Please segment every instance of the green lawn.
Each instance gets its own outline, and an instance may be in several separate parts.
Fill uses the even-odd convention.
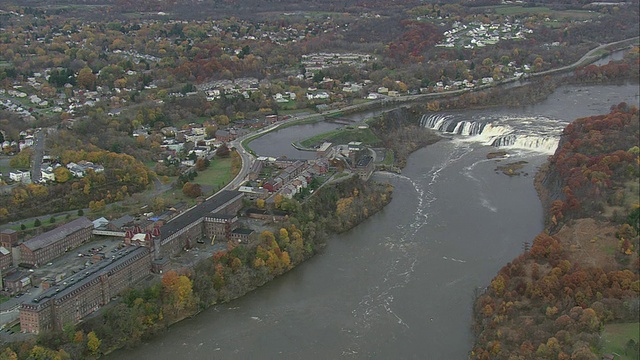
[[[288,101],[286,102],[278,103],[278,108],[280,113],[280,110],[289,110],[289,111],[298,109],[297,108],[297,105],[295,101]]]
[[[484,9],[493,9],[496,14],[501,15],[507,15],[522,14],[526,13],[530,14],[549,13],[554,12],[550,8],[546,7],[526,7],[515,5],[499,5],[495,6],[478,7]]]
[[[366,145],[375,146],[380,141],[369,128],[363,129],[357,129],[341,128],[336,130],[314,136],[300,142],[300,145],[307,147],[317,146],[326,141],[336,144],[346,144],[352,141],[359,141]]]
[[[626,345],[631,338],[637,345],[640,339],[640,322],[635,322],[633,323],[609,324],[605,325],[602,334],[602,339],[603,347],[600,352],[602,354],[615,354],[621,355],[615,359],[626,360],[634,360],[638,359],[638,351],[633,354],[626,351]],[[636,344],[636,351],[638,349]]]
[[[278,109],[278,115],[282,116],[285,115],[296,115],[300,113],[311,113],[315,112],[315,110],[308,108],[303,108],[301,109]]]
[[[216,158],[212,160],[210,166],[205,171],[199,172],[197,177],[193,180],[198,184],[212,186],[217,189],[218,189],[230,182],[236,174],[232,174],[232,160],[230,156],[226,158]]]
[[[30,221],[21,223],[23,224],[27,227],[26,228],[25,230],[31,229],[35,227],[34,224],[35,220]],[[21,226],[21,224],[19,224],[17,225],[11,226],[10,228],[16,231],[22,231]],[[48,222],[43,216],[41,220],[41,224],[43,224],[48,223]]]
[[[385,157],[382,163],[382,164],[387,166],[391,166],[393,165],[395,160],[393,151],[389,149],[387,149],[385,153]]]

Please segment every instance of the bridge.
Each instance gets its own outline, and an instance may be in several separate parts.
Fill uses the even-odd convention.
[[[125,235],[126,233],[122,231],[116,231],[106,230],[94,229],[92,232],[93,235],[111,236],[118,237],[125,237]]]

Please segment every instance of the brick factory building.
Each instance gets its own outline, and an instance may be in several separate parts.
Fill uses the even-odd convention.
[[[78,274],[63,283],[51,287],[39,297],[21,305],[20,310],[21,332],[38,334],[43,331],[61,331],[63,325],[68,323],[75,324],[108,303],[123,290],[150,274],[152,269],[159,274],[168,264],[168,259],[204,237],[216,237],[231,241],[247,241],[254,231],[236,231],[238,218],[237,213],[242,207],[243,192],[235,191],[222,191],[165,224],[148,232],[139,231],[134,235],[132,230],[127,230],[129,244],[136,244],[140,246],[128,246],[126,254],[114,259],[105,259],[92,266],[85,275]],[[89,239],[94,224],[86,218],[81,218],[47,233],[38,236],[20,245],[22,249],[22,261],[34,265],[40,265]],[[137,241],[133,238],[138,234],[143,240]]]
[[[128,252],[118,259],[106,259],[94,265],[84,276],[78,275],[71,279],[63,286],[52,286],[38,298],[22,304],[19,311],[20,315],[21,332],[38,334],[43,331],[61,331],[64,324],[76,324],[86,316],[94,312],[111,301],[121,291],[150,274],[151,270],[151,257],[149,248],[143,247],[130,247]]]
[[[48,263],[47,262],[60,256],[66,252],[79,246],[91,238],[93,227],[93,223],[85,217],[81,217],[47,232],[30,239],[20,244],[21,259],[21,263],[37,266]]]
[[[160,248],[155,250],[163,253],[155,255],[156,259],[177,254],[185,248],[191,248],[194,242],[205,237],[211,238],[213,235],[221,237],[226,240],[230,239],[231,231],[237,227],[236,223],[238,219],[236,215],[238,211],[242,208],[243,193],[238,191],[223,191],[218,194],[208,199],[204,202],[172,220],[160,228],[161,237],[160,244]]]

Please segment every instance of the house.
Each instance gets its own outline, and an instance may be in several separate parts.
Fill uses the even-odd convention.
[[[269,194],[268,190],[262,187],[258,187],[240,186],[237,190],[245,194],[246,197],[250,200],[254,200],[258,198],[266,199],[267,198]]]
[[[5,249],[10,249],[18,244],[18,235],[17,231],[10,229],[5,229],[0,232],[0,246],[7,248]]]
[[[230,242],[234,244],[238,244],[240,243],[247,244],[253,241],[257,236],[255,231],[251,229],[237,228],[232,230],[230,234]]]
[[[95,229],[105,227],[109,224],[109,220],[108,220],[104,217],[100,217],[92,222]]]
[[[318,148],[316,153],[318,157],[322,157],[326,155],[330,150],[332,145],[333,144],[329,142],[325,142]]]
[[[288,213],[283,211],[276,210],[272,210],[268,211],[263,209],[257,209],[254,208],[246,210],[246,214],[249,218],[265,220],[272,221],[285,221],[288,217]]]
[[[107,226],[110,230],[121,230],[128,226],[132,225],[135,219],[131,216],[129,215],[125,215],[117,219],[111,221]]]
[[[216,139],[223,142],[228,142],[233,140],[237,137],[237,133],[235,129],[231,129],[227,130],[217,130],[215,134]]]
[[[265,118],[266,122],[272,124],[274,123],[278,120],[278,116],[276,115],[267,115]]]
[[[204,158],[209,153],[209,149],[205,147],[201,147],[199,146],[194,148],[190,151],[190,155],[191,153],[195,153],[196,157],[199,158]]]
[[[85,173],[84,174],[84,169],[77,164],[73,162],[71,162],[66,165],[67,169],[71,172],[74,177],[76,177],[80,178],[84,177]]]
[[[43,181],[50,182],[54,182],[55,180],[55,175],[53,171],[48,169],[41,169],[41,178]]]
[[[62,331],[63,326],[67,324],[75,324],[108,303],[123,290],[150,274],[151,268],[151,258],[149,249],[145,247],[131,247],[125,250],[125,254],[118,259],[106,259],[98,261],[83,277],[75,277],[42,292],[38,297],[21,304],[19,311],[21,332],[37,334],[46,331]]]
[[[20,250],[23,263],[35,266],[41,265],[61,255],[65,252],[75,248],[88,241],[92,234],[93,227],[93,223],[85,217],[82,217],[32,238],[20,244]]]
[[[17,171],[11,171],[9,174],[10,179],[16,182],[29,183],[31,182],[31,175],[29,171],[15,170]]]
[[[291,185],[287,185],[281,189],[279,193],[284,197],[290,199],[297,193],[295,186]]]

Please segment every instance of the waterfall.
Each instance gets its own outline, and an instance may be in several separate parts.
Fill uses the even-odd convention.
[[[564,126],[557,121],[545,118],[520,118],[504,117],[500,119],[493,119],[467,120],[457,119],[451,114],[424,114],[420,121],[420,125],[446,134],[459,135],[466,140],[480,142],[487,145],[503,148],[523,149],[552,154],[558,146],[559,134]]]

